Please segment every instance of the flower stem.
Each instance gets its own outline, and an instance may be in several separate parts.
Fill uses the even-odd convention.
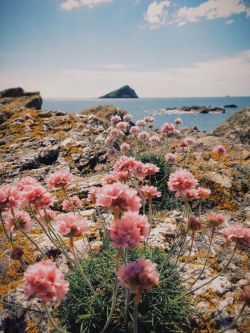
[[[66,333],[68,332],[64,330],[59,327],[58,326],[54,319],[53,318],[45,302],[42,303],[47,315],[49,320],[51,324],[54,328],[57,331],[55,332]]]
[[[235,318],[231,324],[222,331],[220,332],[223,333],[230,329],[234,327],[236,323],[241,316],[244,311],[245,308],[247,304],[245,303],[247,302],[245,302],[242,307],[239,313]]]
[[[134,326],[133,327],[133,333],[138,333],[138,304],[136,300],[135,300],[134,304],[133,319]]]

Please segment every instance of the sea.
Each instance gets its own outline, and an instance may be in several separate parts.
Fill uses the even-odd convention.
[[[101,105],[108,105],[112,104],[128,111],[133,116],[133,120],[135,121],[149,115],[155,117],[155,125],[158,129],[164,122],[173,122],[179,116],[183,121],[183,126],[195,126],[200,130],[210,132],[212,131],[234,113],[243,108],[250,105],[250,96],[246,97],[240,97],[224,96],[226,97],[182,98],[149,98],[127,99],[60,99],[52,98],[43,100],[43,109],[52,110],[58,110],[71,113],[72,112],[78,113],[88,108],[95,107]],[[233,104],[237,105],[237,108],[227,108],[225,113],[215,112],[204,114],[178,111],[176,110],[166,111],[166,108],[172,108],[184,106],[224,106],[229,104]]]

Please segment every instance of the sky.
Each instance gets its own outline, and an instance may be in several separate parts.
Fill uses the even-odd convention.
[[[37,0],[0,0],[0,90],[11,87],[20,86],[28,91],[39,90],[44,98],[88,98],[97,97],[125,85],[130,85],[140,97],[191,97],[214,96],[250,96],[250,0]]]

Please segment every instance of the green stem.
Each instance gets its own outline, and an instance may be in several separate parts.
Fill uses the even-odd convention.
[[[134,326],[133,329],[133,333],[138,333],[138,304],[136,300],[135,300],[134,304],[133,319]]]
[[[215,228],[213,226],[211,233],[210,242],[209,240],[209,245],[206,256],[204,264],[201,271],[195,280],[191,285],[189,288],[190,289],[192,288],[202,275],[205,270],[206,266],[209,256],[211,248],[212,242],[214,235]]]
[[[242,307],[239,313],[235,318],[231,324],[222,331],[220,332],[223,333],[230,329],[234,327],[236,323],[241,316],[244,311],[245,308],[247,304],[245,303],[247,302],[245,302]]]
[[[180,272],[183,270],[190,261],[192,251],[194,242],[194,232],[191,239],[191,244],[188,257],[186,261],[182,267],[180,268]]]
[[[45,302],[42,303],[47,315],[49,320],[51,324],[57,332],[63,333],[67,333],[68,332],[64,330],[59,327],[58,326],[54,319],[53,318]]]

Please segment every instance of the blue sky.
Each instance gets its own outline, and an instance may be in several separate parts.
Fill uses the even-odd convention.
[[[44,97],[96,97],[126,84],[131,85],[140,96],[151,97],[245,95],[250,95],[250,0],[154,0],[0,0],[0,89],[20,85],[27,90],[40,90]]]

